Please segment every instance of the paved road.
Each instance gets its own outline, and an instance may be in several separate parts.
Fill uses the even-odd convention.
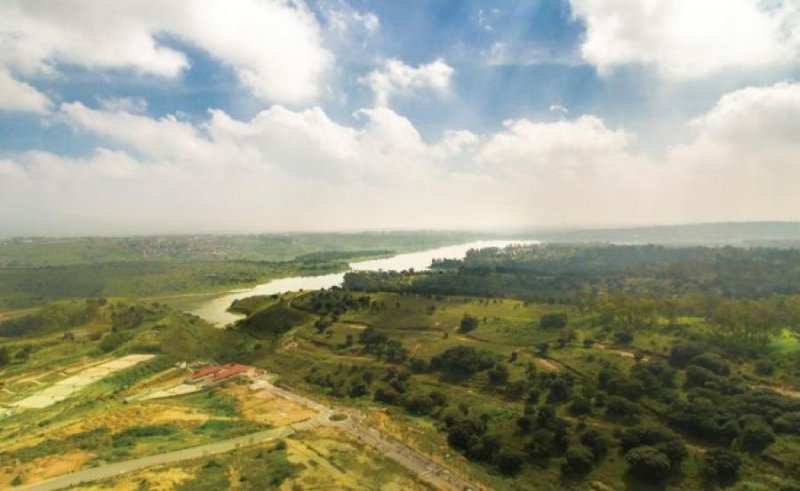
[[[250,387],[255,390],[262,390],[310,408],[318,413],[315,418],[287,426],[196,447],[86,469],[40,482],[13,488],[19,491],[52,491],[83,483],[109,478],[156,465],[173,463],[231,451],[241,447],[261,443],[291,435],[295,432],[321,426],[332,426],[340,429],[359,441],[374,448],[399,464],[436,489],[451,491],[478,490],[483,489],[453,473],[427,456],[383,434],[379,430],[369,427],[363,420],[363,416],[359,411],[352,409],[335,410],[303,396],[276,386],[265,379],[256,379]],[[337,413],[348,415],[344,421],[332,421],[330,417]]]

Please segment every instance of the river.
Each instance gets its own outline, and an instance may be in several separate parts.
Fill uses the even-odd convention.
[[[235,290],[201,304],[193,313],[219,326],[223,326],[242,318],[238,315],[227,310],[235,300],[258,295],[269,295],[290,291],[313,290],[342,285],[346,271],[330,274],[314,276],[299,276],[276,279],[247,289]],[[538,241],[514,240],[487,240],[436,248],[417,252],[400,254],[387,258],[355,262],[350,264],[351,271],[399,271],[411,269],[420,270],[427,270],[434,259],[462,259],[468,250],[495,247],[504,247],[514,244],[524,245],[538,243]]]

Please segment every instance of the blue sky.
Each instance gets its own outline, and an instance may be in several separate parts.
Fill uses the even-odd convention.
[[[402,2],[249,0],[194,2],[51,0],[31,2],[9,0],[0,11],[0,153],[0,226],[5,234],[99,234],[268,230],[628,224],[719,220],[800,219],[800,202],[789,183],[800,177],[797,147],[800,113],[800,4],[795,0],[779,0],[768,5],[756,0],[668,0],[408,1]]]

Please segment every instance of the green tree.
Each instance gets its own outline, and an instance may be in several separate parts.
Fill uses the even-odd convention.
[[[460,322],[459,329],[460,332],[465,333],[469,332],[475,329],[479,326],[479,319],[475,317],[465,313]]]
[[[660,482],[670,475],[672,466],[668,457],[662,452],[651,446],[640,446],[629,451],[625,456],[628,466],[629,472],[634,476],[644,481],[651,482]]]
[[[736,479],[741,465],[741,459],[736,453],[728,449],[722,448],[720,449],[713,449],[706,452],[703,459],[703,473],[710,479],[722,481],[731,481]]]
[[[762,421],[757,420],[746,423],[739,437],[739,443],[742,448],[750,452],[760,452],[773,443],[775,439],[775,434],[771,427]]]
[[[563,328],[567,326],[568,322],[568,316],[564,313],[552,313],[548,314],[545,314],[540,317],[539,324],[541,328]]]
[[[561,471],[564,476],[576,476],[586,474],[591,470],[594,460],[594,455],[587,449],[580,447],[572,447],[567,450],[564,461],[561,466]]]

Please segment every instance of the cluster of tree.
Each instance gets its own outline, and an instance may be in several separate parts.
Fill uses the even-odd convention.
[[[372,354],[391,363],[403,363],[409,358],[409,350],[403,346],[401,342],[390,338],[373,327],[369,326],[358,334],[358,341],[362,348],[362,352]]]
[[[488,370],[496,365],[496,359],[488,352],[480,351],[468,346],[457,346],[448,349],[430,359],[430,369],[443,372],[445,374],[459,378],[467,378],[479,372]]]
[[[237,327],[241,330],[256,338],[263,339],[270,339],[283,334],[287,332],[294,327],[302,324],[308,321],[310,316],[304,312],[299,311],[290,307],[282,301],[260,310],[245,318],[237,322]]]
[[[654,426],[637,426],[622,430],[619,436],[620,449],[625,453],[625,458],[629,466],[629,472],[640,479],[647,481],[660,481],[679,471],[681,464],[688,454],[685,444],[680,437],[662,427]]]
[[[333,288],[329,290],[320,290],[301,297],[294,302],[294,306],[321,316],[339,317],[349,310],[357,310],[370,308],[371,298],[367,295],[354,295],[350,292],[341,290],[337,288]]]

